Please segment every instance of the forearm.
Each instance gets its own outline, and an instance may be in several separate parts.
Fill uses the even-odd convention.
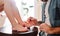
[[[23,21],[22,20],[17,9],[13,9],[16,11],[13,11],[14,16],[18,22],[18,23],[22,24]]]
[[[60,34],[60,27],[56,27],[55,29],[54,27],[52,33],[56,34]]]
[[[8,0],[7,0],[5,1],[4,2],[4,10],[6,13],[6,14],[12,25],[14,28],[17,24],[17,22],[16,22],[12,13],[12,11],[10,3],[9,4]]]
[[[17,19],[18,23],[22,24],[22,22],[23,22],[21,18],[17,7],[15,2],[13,3],[12,1],[11,3],[12,7],[11,5],[12,9],[13,12],[12,12],[15,18]]]
[[[49,31],[46,33],[51,34],[60,34],[60,27],[53,28],[51,27]]]

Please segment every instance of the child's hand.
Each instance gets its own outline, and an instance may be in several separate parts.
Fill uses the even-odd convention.
[[[37,23],[37,19],[33,18],[34,17],[29,17],[25,23],[26,28],[27,27],[30,27],[36,25]]]
[[[37,23],[37,19],[33,18],[34,17],[29,17],[27,20],[28,23],[35,25]]]

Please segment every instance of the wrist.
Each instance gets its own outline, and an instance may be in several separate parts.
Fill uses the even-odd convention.
[[[54,34],[54,28],[50,28],[49,32],[47,33],[50,34]]]

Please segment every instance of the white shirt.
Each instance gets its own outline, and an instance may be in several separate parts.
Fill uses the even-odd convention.
[[[10,34],[12,33],[12,27],[10,22],[8,18],[4,12],[3,10],[2,13],[0,13],[1,14],[5,16],[6,16],[5,21],[2,28],[0,28],[0,32]]]

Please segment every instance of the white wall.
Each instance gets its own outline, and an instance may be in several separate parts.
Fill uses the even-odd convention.
[[[35,6],[34,0],[30,1],[32,0],[15,0],[16,2],[16,4],[19,10],[22,20],[24,21],[28,20],[26,19],[31,16],[31,17],[35,17],[35,12],[33,11],[35,11],[34,7],[35,9],[34,4]],[[28,12],[27,14],[27,10],[28,8]],[[25,7],[25,11],[24,9]],[[31,6],[32,6],[32,7],[31,8]],[[26,8],[27,8],[27,9],[26,10]]]

